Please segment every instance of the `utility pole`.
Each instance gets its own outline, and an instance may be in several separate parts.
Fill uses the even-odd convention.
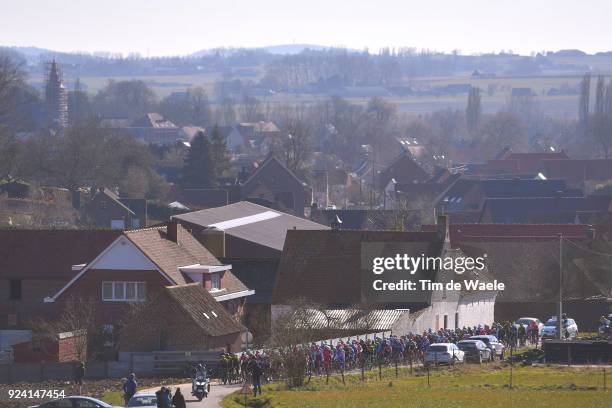
[[[558,336],[559,340],[563,340],[563,318],[562,320],[563,312],[563,260],[563,236],[561,232],[559,235],[559,296],[558,319]]]

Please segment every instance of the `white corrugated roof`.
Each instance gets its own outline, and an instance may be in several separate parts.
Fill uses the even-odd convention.
[[[310,309],[302,309],[295,312],[297,316],[296,321],[301,322],[299,324],[312,329],[320,329],[331,328],[345,330],[357,330],[380,331],[390,330],[400,317],[409,314],[409,310],[405,309],[399,310],[389,310],[383,309],[369,310],[347,309],[330,309],[326,310]]]

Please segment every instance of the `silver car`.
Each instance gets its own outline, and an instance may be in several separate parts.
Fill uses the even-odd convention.
[[[119,407],[114,407],[104,402],[94,398],[82,396],[71,396],[66,398],[58,399],[52,401],[46,402],[40,405],[28,407],[31,408],[117,408]]]
[[[157,398],[155,394],[135,394],[129,401],[127,406],[130,407],[153,408],[157,408]]]
[[[503,360],[505,351],[505,345],[498,340],[496,336],[490,335],[478,335],[469,337],[472,340],[479,340],[485,343],[487,347],[493,351],[493,358],[497,357]]]
[[[556,317],[552,317],[546,322],[542,331],[542,339],[554,339],[558,338],[557,332],[558,326],[558,322]],[[575,320],[570,318],[566,318],[563,325],[564,329],[564,334],[563,338],[574,339],[578,337],[578,328]]]
[[[465,354],[464,351],[460,350],[454,343],[434,343],[429,346],[425,354],[424,363],[425,366],[442,364],[453,365],[456,363],[463,363]]]

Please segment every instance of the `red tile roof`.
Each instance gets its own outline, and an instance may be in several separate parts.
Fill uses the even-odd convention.
[[[186,315],[190,317],[194,322],[198,326],[209,336],[219,336],[246,331],[247,329],[241,324],[236,321],[213,297],[200,283],[189,284],[165,287],[165,293],[169,298],[173,302],[185,311]]]
[[[584,224],[451,224],[449,227],[450,240],[453,247],[459,247],[462,242],[484,240],[495,241],[512,240],[516,241],[521,240],[526,240],[557,239],[558,234],[562,234],[567,238],[574,238],[579,239],[584,238],[587,231],[592,226]],[[436,231],[436,225],[423,225],[421,230],[431,232]]]
[[[612,180],[612,159],[594,159],[592,160],[568,160],[564,161],[552,160],[543,160],[542,163],[544,175],[549,178],[563,178],[570,182],[580,182],[588,180],[599,181]]]
[[[522,153],[508,152],[503,158],[509,160],[514,160],[518,162],[518,167],[520,172],[533,173],[538,173],[541,169],[542,160],[570,160],[569,156],[563,151],[559,152],[535,153]]]
[[[191,281],[184,276],[179,267],[197,264],[206,265],[222,265],[220,261],[216,258],[187,231],[182,226],[178,225],[178,242],[175,242],[168,238],[166,226],[160,227],[128,231],[125,232],[125,236],[132,242],[166,274],[177,284],[183,284]]]

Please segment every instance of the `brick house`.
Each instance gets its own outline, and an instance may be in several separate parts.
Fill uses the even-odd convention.
[[[421,232],[343,230],[289,230],[278,269],[272,302],[272,321],[295,309],[297,301],[304,300],[328,311],[348,309],[365,306],[364,310],[392,310],[409,311],[409,316],[393,329],[404,335],[409,331],[414,333],[429,329],[450,328],[493,323],[496,291],[413,291],[394,298],[383,292],[375,298],[364,296],[368,287],[364,282],[364,246],[384,244],[389,250],[385,255],[403,253],[414,259],[422,256],[446,258],[463,256],[460,250],[451,247],[446,216],[439,216],[436,230]],[[454,276],[437,269],[420,268],[415,274],[416,279],[428,279],[440,283],[445,283]],[[483,281],[489,281],[487,268],[475,274]],[[461,279],[469,279],[470,271],[466,271]],[[375,326],[381,323],[375,321],[368,324]],[[376,249],[379,257],[383,249]],[[386,270],[385,276],[391,272]]]
[[[215,301],[220,302],[227,314],[237,321],[242,315],[245,298],[254,293],[232,274],[230,265],[224,265],[183,228],[174,222],[170,222],[160,227],[122,232],[115,240],[85,264],[72,267],[79,272],[52,296],[45,299],[45,303],[61,305],[72,298],[93,299],[96,303],[96,324],[104,326],[108,332],[115,333],[115,326],[120,326],[129,304],[140,302],[150,302],[164,292],[166,286],[172,286],[196,283],[207,291]]]
[[[50,294],[58,291],[78,273],[72,266],[89,262],[121,235],[121,230],[14,230],[6,229],[0,231],[0,301],[0,330],[28,329],[28,322],[38,317],[51,317],[56,315],[56,308],[51,305],[44,306],[43,299]]]
[[[543,321],[558,312],[559,276],[559,233],[564,236],[563,253],[563,277],[564,311],[579,322],[582,330],[593,331],[597,329],[595,316],[605,314],[610,304],[609,295],[612,288],[612,277],[609,271],[609,259],[595,257],[591,251],[604,253],[609,251],[608,234],[602,226],[566,224],[450,224],[450,241],[452,246],[471,256],[486,254],[491,277],[504,282],[507,287],[496,296],[495,321],[513,320],[521,316],[535,316]],[[428,225],[423,230],[434,231],[436,226]]]
[[[246,315],[247,326],[257,335],[269,331],[270,308],[278,264],[281,257],[286,235],[289,230],[321,229],[328,230],[327,226],[289,214],[271,209],[248,201],[241,201],[234,204],[172,216],[172,219],[177,221],[214,254],[221,261],[232,264],[232,272],[249,288],[255,291],[254,295],[248,297]]]
[[[420,183],[425,182],[431,178],[431,175],[421,167],[411,155],[407,153],[402,153],[383,170],[378,177],[378,188],[382,191],[387,189],[392,181],[395,183],[405,184]]]
[[[240,350],[242,343],[240,335],[248,330],[234,319],[215,299],[207,290],[197,283],[172,286],[166,287],[134,317],[133,322],[124,325],[119,346],[120,351],[186,350],[208,350],[215,349],[230,352]],[[167,318],[151,320],[150,316],[163,316]]]
[[[93,195],[86,208],[87,217],[92,224],[100,228],[125,229],[144,228],[147,224],[147,206],[146,199],[125,198],[121,198],[108,188],[99,188]]]
[[[241,194],[243,200],[255,201],[269,207],[290,213],[297,216],[303,217],[305,213],[305,208],[309,208],[312,202],[312,189],[308,186],[274,156],[270,154],[264,161],[241,185]]]

